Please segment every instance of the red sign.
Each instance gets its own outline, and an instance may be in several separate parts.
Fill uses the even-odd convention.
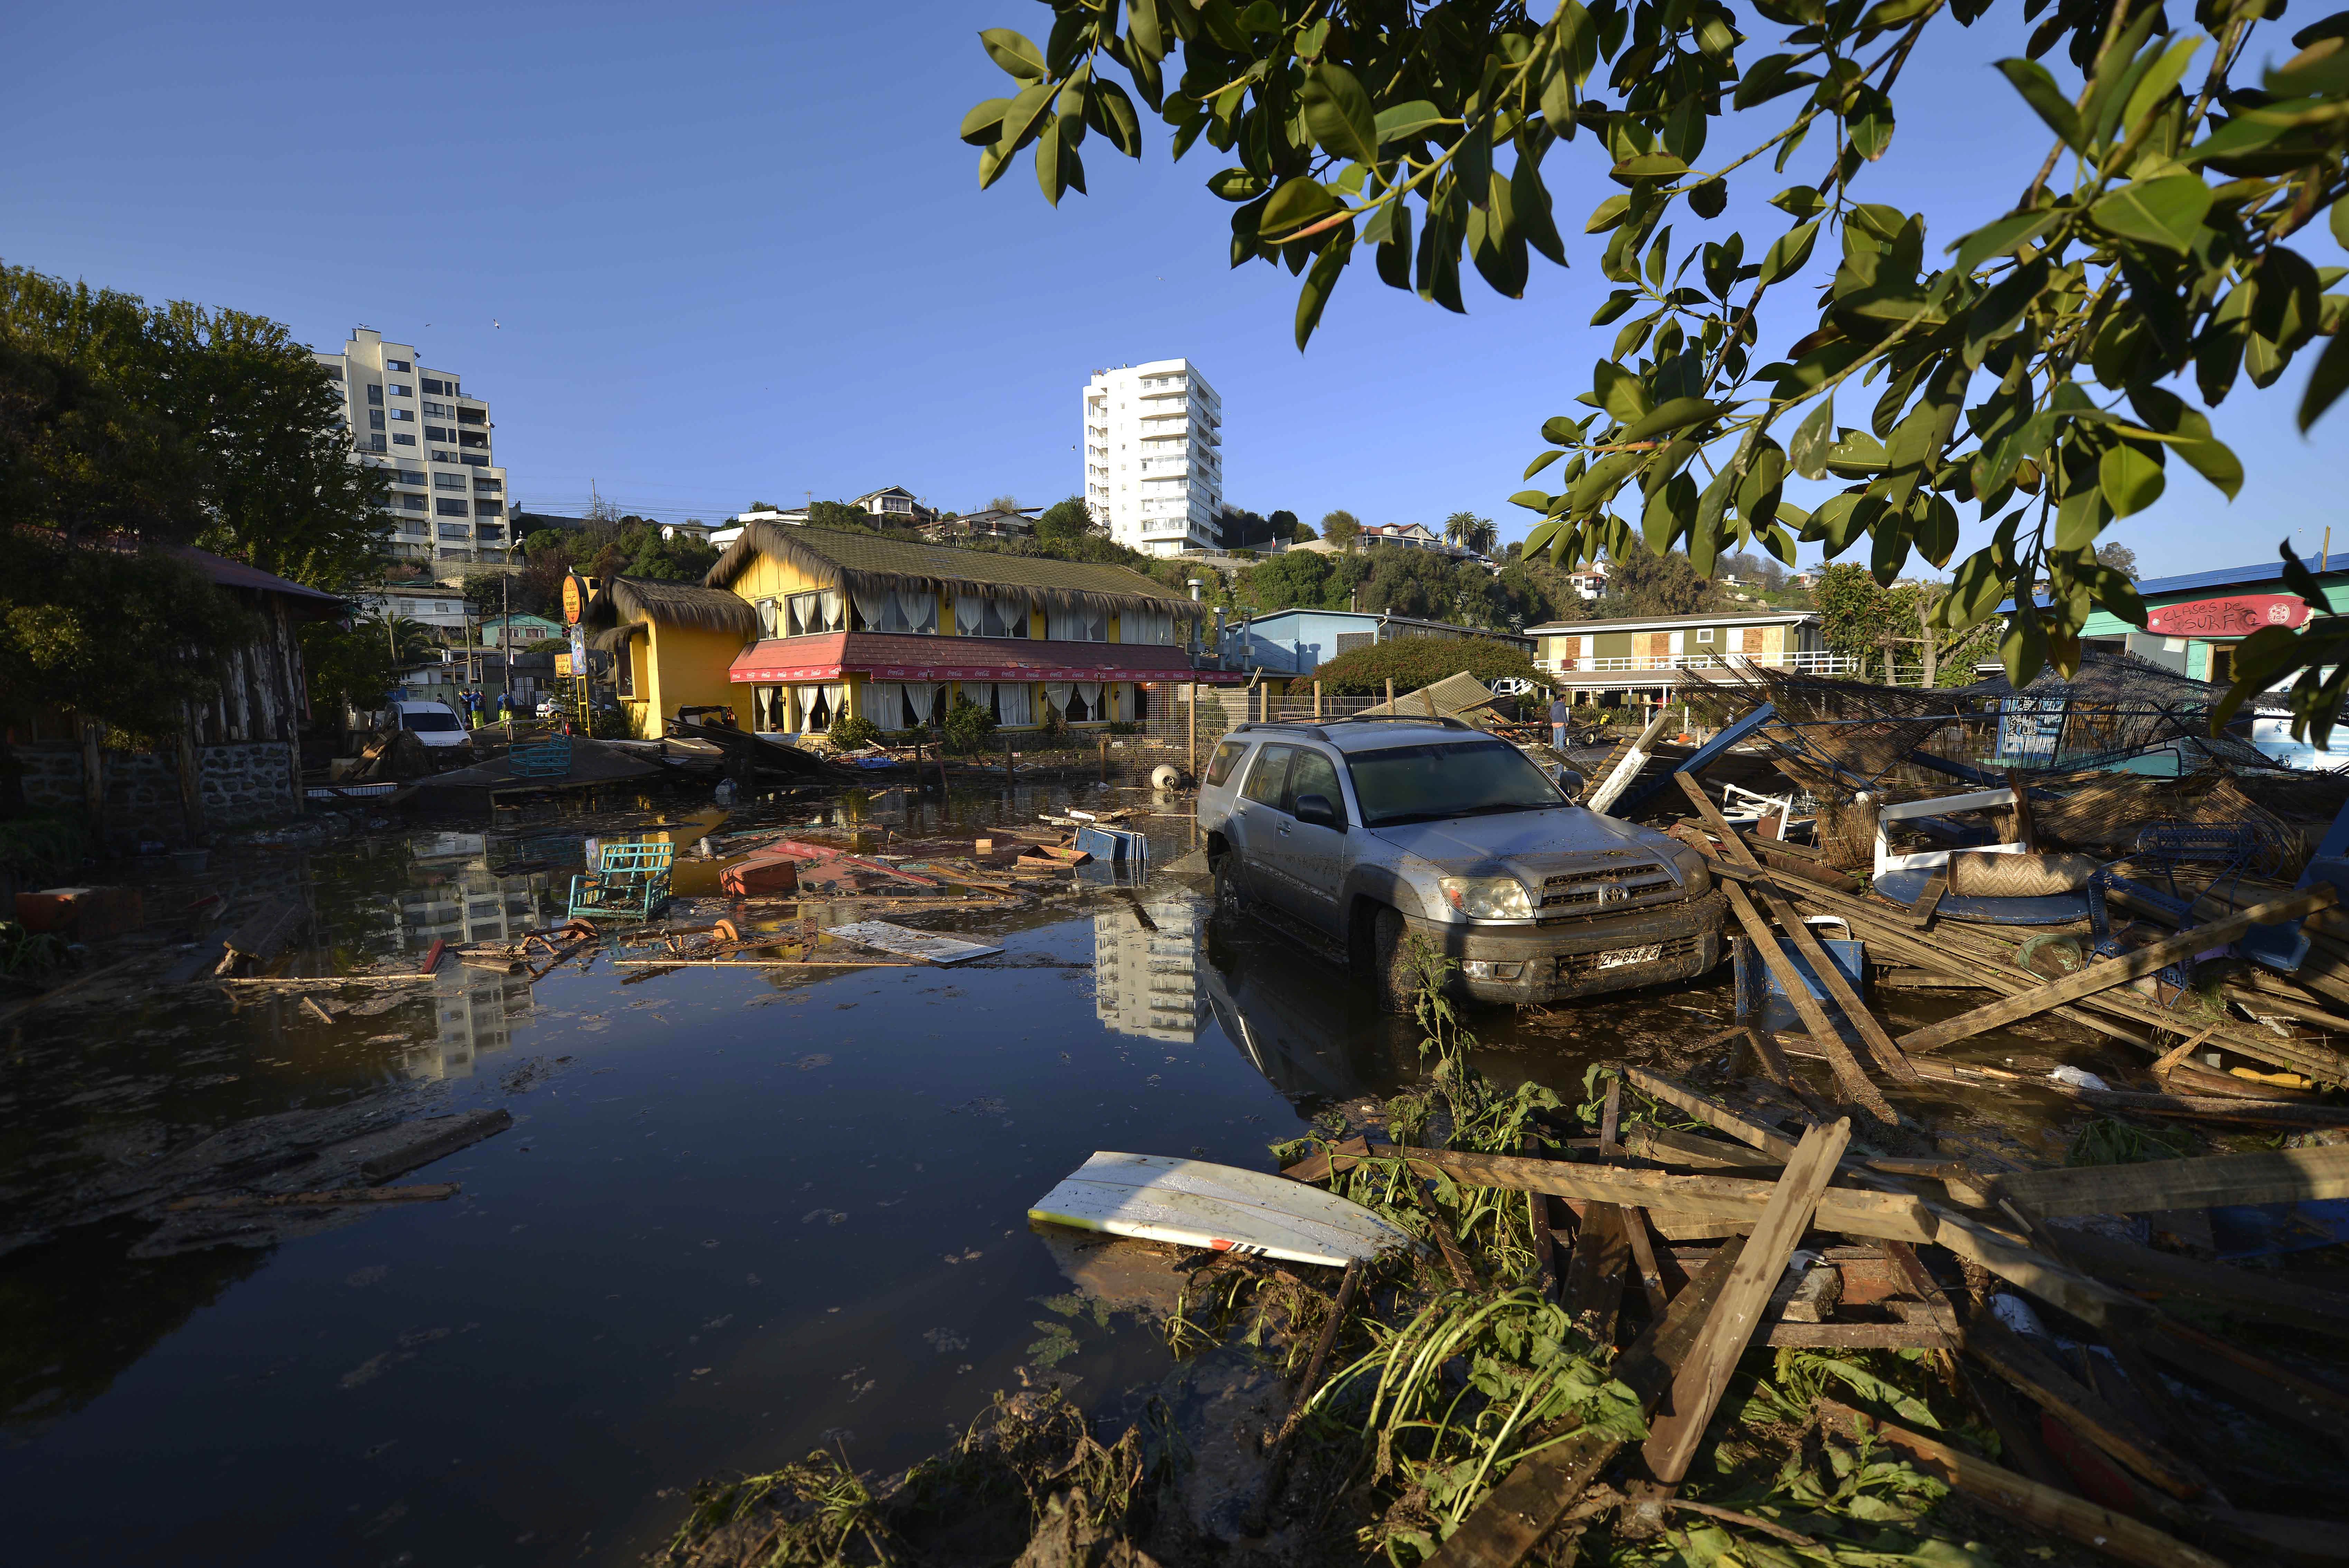
[[[2239,639],[2267,627],[2300,628],[2308,618],[2309,608],[2303,600],[2293,595],[2248,595],[2167,605],[2149,609],[2147,630],[2163,636],[2209,639]]]

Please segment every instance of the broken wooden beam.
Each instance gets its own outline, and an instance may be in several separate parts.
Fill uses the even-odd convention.
[[[1905,1052],[1932,1050],[2110,989],[2241,937],[2254,926],[2284,922],[2332,906],[2338,897],[2330,884],[2320,884],[2120,956],[2094,962],[2075,974],[2033,988],[1902,1035],[1897,1044]]]
[[[437,1160],[512,1127],[515,1121],[510,1111],[501,1108],[458,1116],[433,1118],[409,1124],[422,1135],[413,1142],[366,1160],[359,1168],[360,1174],[370,1182],[382,1182]]]
[[[1795,1246],[1809,1227],[1850,1136],[1850,1121],[1840,1118],[1827,1127],[1810,1128],[1798,1144],[1728,1278],[1685,1362],[1675,1376],[1663,1411],[1654,1422],[1640,1453],[1651,1476],[1659,1482],[1673,1485],[1682,1479],[1739,1358],[1746,1347]]]
[[[1835,1400],[1822,1398],[1816,1407],[1827,1428],[1847,1437],[1872,1436],[1962,1493],[2029,1527],[2047,1531],[2141,1568],[2228,1568],[2222,1560],[2139,1521],[2025,1478],[1934,1438],[1869,1417]]]
[[[1842,1042],[1833,1023],[1810,992],[1799,969],[1783,949],[1743,888],[1733,881],[1722,884],[1728,901],[1752,943],[1808,1029],[1827,1052],[1838,1085],[1844,1096],[1885,1127],[1898,1126],[1898,1116]]]
[[[445,1200],[462,1189],[456,1182],[335,1189],[293,1193],[242,1193],[191,1196],[170,1201],[163,1207],[170,1211],[356,1206],[372,1204]]]
[[[1993,1314],[1984,1314],[1972,1324],[1966,1338],[1965,1351],[2046,1412],[2144,1480],[2183,1501],[2198,1499],[2209,1490],[2208,1480],[2189,1461],[2173,1453],[2033,1345],[2001,1324]]]
[[[2160,1303],[2171,1301],[2220,1311],[2233,1317],[2294,1327],[2339,1338],[2349,1338],[2349,1294],[2311,1287],[2273,1271],[2244,1269],[2155,1249],[2095,1231],[2076,1230],[2066,1235],[2065,1245],[2076,1265],[2106,1280]]]
[[[1953,1178],[1949,1183],[1952,1197],[1985,1210],[2006,1199],[2044,1218],[2349,1198],[2349,1146],[2324,1147],[2149,1161],[2116,1166],[2066,1168],[2006,1172],[1979,1183]]]
[[[1660,1230],[1670,1235],[1674,1220],[1700,1220],[1750,1226],[1762,1219],[1778,1183],[1741,1178],[1681,1174],[1601,1165],[1373,1144],[1368,1146],[1368,1158],[1405,1160],[1415,1172],[1431,1177],[1440,1172],[1468,1184],[1546,1193],[1582,1203],[1605,1202],[1649,1208]],[[1816,1206],[1819,1229],[1872,1239],[1927,1242],[1936,1240],[1930,1206],[1912,1195],[1828,1187]],[[1332,1165],[1344,1169],[1355,1157],[1340,1156]]]
[[[1774,881],[1763,880],[1754,885],[1799,955],[1811,966],[1820,985],[1856,1029],[1878,1069],[1897,1082],[1916,1083],[1916,1071]],[[1729,856],[1757,870],[1761,868],[1742,836],[1733,831],[1691,774],[1675,775],[1681,786],[1718,836]]]

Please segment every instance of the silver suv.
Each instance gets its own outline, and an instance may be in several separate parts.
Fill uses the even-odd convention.
[[[1245,723],[1218,742],[1203,780],[1196,812],[1221,898],[1268,915],[1313,941],[1334,943],[1390,1010],[1407,1011],[1413,982],[1402,955],[1406,934],[1416,930],[1461,964],[1458,988],[1482,1002],[1537,1002],[1690,978],[1720,961],[1724,906],[1701,855],[1666,836],[1577,806],[1517,748],[1454,719]]]

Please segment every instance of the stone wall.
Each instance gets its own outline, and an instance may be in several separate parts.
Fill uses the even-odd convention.
[[[210,743],[198,748],[200,786],[208,831],[240,827],[285,819],[297,810],[292,746],[280,741]],[[165,752],[127,752],[109,749],[104,754],[105,815],[109,837],[119,840],[159,839],[178,844],[189,836],[181,803],[176,757]],[[34,806],[78,814],[83,803],[81,748],[72,741],[21,743],[15,748],[27,801]]]

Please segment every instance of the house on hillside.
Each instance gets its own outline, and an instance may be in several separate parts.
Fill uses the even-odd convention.
[[[1539,645],[1535,662],[1564,690],[1596,694],[1612,691],[1658,693],[1732,673],[1737,662],[1828,675],[1847,673],[1853,662],[1827,651],[1815,610],[1710,612],[1690,615],[1555,622],[1526,628]]]
[[[750,701],[735,705],[747,728],[781,735],[824,730],[843,715],[864,716],[889,732],[940,721],[957,694],[986,709],[1008,730],[1040,727],[1050,711],[1073,726],[1143,720],[1173,686],[1192,681],[1237,682],[1237,674],[1195,670],[1192,651],[1205,608],[1129,567],[949,548],[903,537],[781,525],[754,519],[706,576],[704,592],[731,594],[751,617],[757,640],[719,667],[719,677]]]

